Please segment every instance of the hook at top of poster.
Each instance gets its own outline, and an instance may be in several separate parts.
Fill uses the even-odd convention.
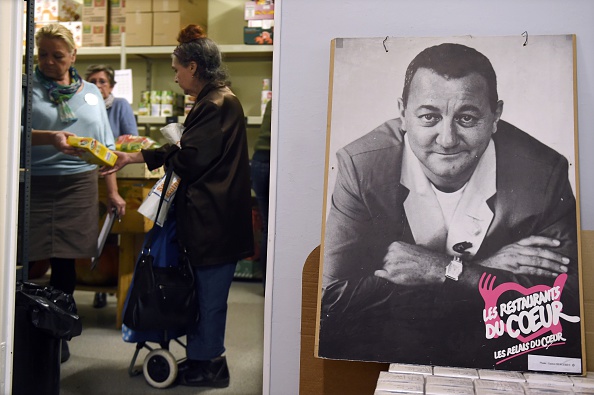
[[[388,50],[385,43],[386,43],[386,42],[388,38],[388,36],[386,36],[386,37],[383,41],[383,45],[386,52],[388,52]]]
[[[526,46],[528,41],[528,32],[526,31],[525,30],[522,34],[523,37],[525,37],[525,43],[524,41],[523,46]]]

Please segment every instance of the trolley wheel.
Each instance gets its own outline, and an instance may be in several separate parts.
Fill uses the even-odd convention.
[[[163,349],[154,349],[146,357],[143,364],[143,373],[146,380],[150,385],[156,388],[165,388],[171,385],[176,380],[178,369],[177,362],[173,355],[169,350]]]

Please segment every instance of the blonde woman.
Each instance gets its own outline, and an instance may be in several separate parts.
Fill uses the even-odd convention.
[[[31,261],[49,259],[51,266],[50,285],[66,293],[73,293],[76,283],[75,259],[95,256],[98,231],[98,174],[97,167],[84,161],[76,156],[66,154],[67,150],[64,146],[64,138],[71,134],[93,138],[112,149],[116,148],[101,94],[95,85],[83,81],[74,67],[76,50],[72,34],[68,29],[58,24],[50,24],[43,27],[36,33],[35,40],[38,50],[38,62],[33,77],[32,110],[33,145],[31,153],[31,183],[29,257]],[[115,175],[109,175],[105,177],[108,194],[108,209],[115,207],[122,216],[125,212],[125,202],[118,192]],[[67,345],[63,341],[62,360],[66,360],[69,355]]]

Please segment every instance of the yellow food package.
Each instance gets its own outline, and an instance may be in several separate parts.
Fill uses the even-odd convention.
[[[68,136],[67,143],[71,146],[86,150],[86,152],[80,157],[87,162],[101,166],[113,166],[117,159],[117,155],[101,143],[94,139],[89,137],[80,137]]]

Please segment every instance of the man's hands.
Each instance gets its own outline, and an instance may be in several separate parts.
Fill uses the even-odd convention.
[[[515,274],[533,275],[540,276],[555,277],[561,273],[567,273],[570,259],[553,250],[561,245],[558,240],[542,236],[531,236],[514,243],[503,247],[492,256],[476,263],[482,266],[509,271]]]
[[[133,163],[143,163],[144,159],[141,152],[136,152],[130,153],[128,152],[114,151],[117,157],[116,162],[113,167],[102,167],[99,172],[103,176],[111,174],[116,172],[128,164]]]
[[[476,266],[507,271],[515,275],[527,275],[549,277],[555,277],[568,271],[569,259],[554,250],[561,245],[558,240],[542,236],[531,236],[511,244],[504,246],[492,256],[481,261],[474,261],[465,267],[465,271],[483,271]],[[436,253],[421,246],[396,241],[391,244],[385,257],[383,269],[375,271],[375,276],[385,279],[393,283],[403,285],[426,285],[443,283],[445,278],[445,269],[451,260],[448,256]]]
[[[388,252],[384,258],[384,265],[383,269],[375,271],[375,276],[382,278],[396,284],[413,286],[419,285],[439,284],[445,282],[445,268],[449,263],[451,258],[445,255],[436,253],[421,246],[408,244],[400,241],[395,241],[389,246]]]

